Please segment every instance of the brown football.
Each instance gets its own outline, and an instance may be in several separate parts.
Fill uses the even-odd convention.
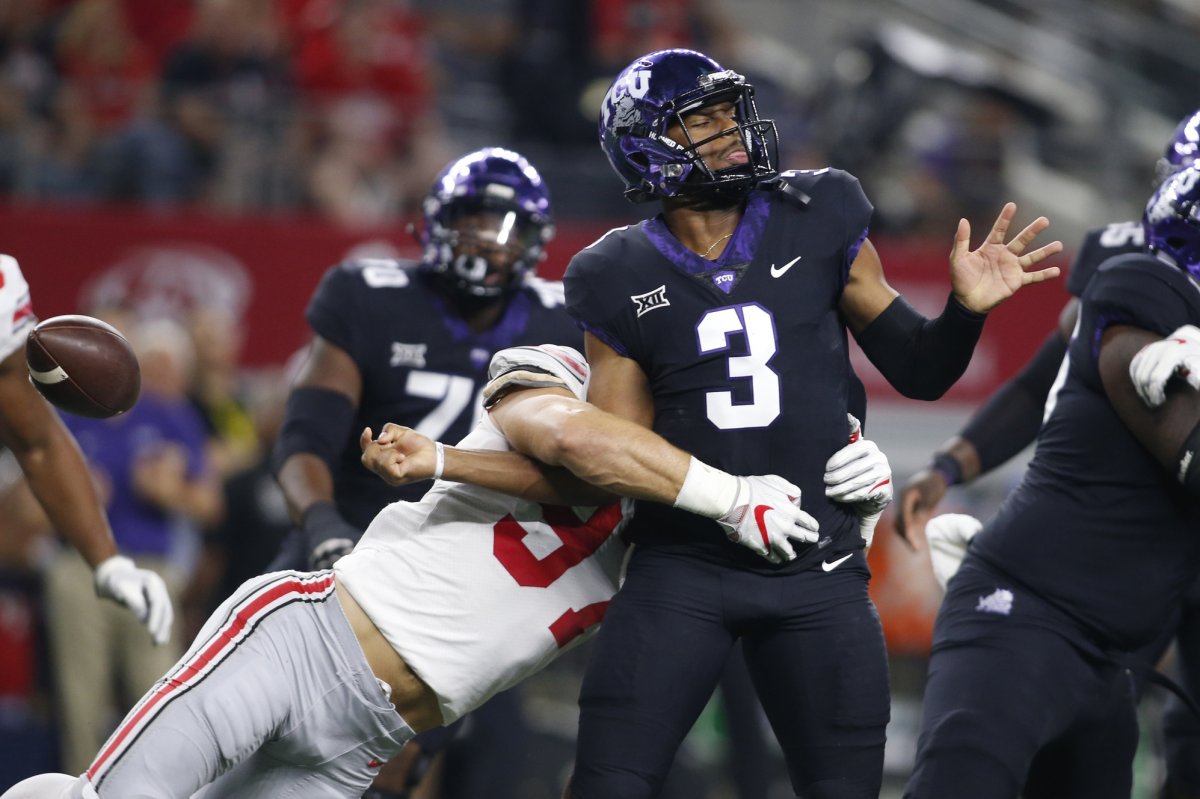
[[[139,397],[141,380],[139,364],[129,343],[116,328],[96,318],[80,315],[64,315],[43,320],[31,330],[26,341],[26,359],[31,382],[46,399],[62,410],[85,417],[108,418],[129,410]]]

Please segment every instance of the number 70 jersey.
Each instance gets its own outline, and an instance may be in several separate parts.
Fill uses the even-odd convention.
[[[626,548],[618,534],[624,520],[620,503],[588,509],[542,505],[466,484],[438,481],[420,502],[394,502],[378,514],[353,552],[339,560],[334,568],[340,586],[350,593],[412,670],[436,692],[447,725],[545,666],[595,631],[618,585]],[[472,449],[507,450],[510,446],[487,416],[460,445]]]

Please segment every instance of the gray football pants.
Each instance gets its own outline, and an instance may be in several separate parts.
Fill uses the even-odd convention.
[[[332,571],[310,573],[289,571],[268,574],[247,581],[212,615],[186,654],[132,709],[70,792],[71,799],[200,799],[360,797],[388,760],[414,735],[392,705],[382,684],[374,677],[334,593]]]

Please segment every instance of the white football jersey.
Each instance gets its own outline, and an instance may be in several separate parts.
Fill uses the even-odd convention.
[[[449,723],[536,672],[595,631],[618,584],[626,547],[617,535],[623,515],[619,504],[587,509],[544,506],[479,487],[438,480],[420,502],[394,502],[378,514],[352,552],[335,563],[336,576],[405,661],[438,695],[445,723]],[[487,416],[460,445],[468,449],[507,450],[511,447]]]
[[[24,346],[29,330],[36,324],[37,320],[33,313],[28,285],[15,259],[7,255],[0,255],[0,360],[6,358],[18,349]]]

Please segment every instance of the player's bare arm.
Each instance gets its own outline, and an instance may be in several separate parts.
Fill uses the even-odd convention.
[[[22,351],[18,350],[0,363],[0,444],[7,446],[18,460],[33,492],[47,513],[55,529],[65,536],[93,568],[118,552],[88,469],[80,451],[62,422],[29,382]]]
[[[1200,481],[1200,466],[1195,465],[1197,448],[1200,441],[1200,394],[1189,389],[1168,391],[1162,405],[1155,409],[1148,408],[1138,395],[1130,376],[1129,365],[1141,348],[1161,338],[1141,328],[1120,325],[1108,328],[1102,337],[1099,361],[1099,369],[1106,393],[1115,410],[1129,429],[1174,479],[1182,483],[1194,496]]]
[[[586,356],[592,371],[592,380],[589,387],[588,400],[599,408],[646,427],[652,426],[654,419],[654,407],[648,379],[637,361],[622,356],[591,333],[585,333],[585,346]]]

